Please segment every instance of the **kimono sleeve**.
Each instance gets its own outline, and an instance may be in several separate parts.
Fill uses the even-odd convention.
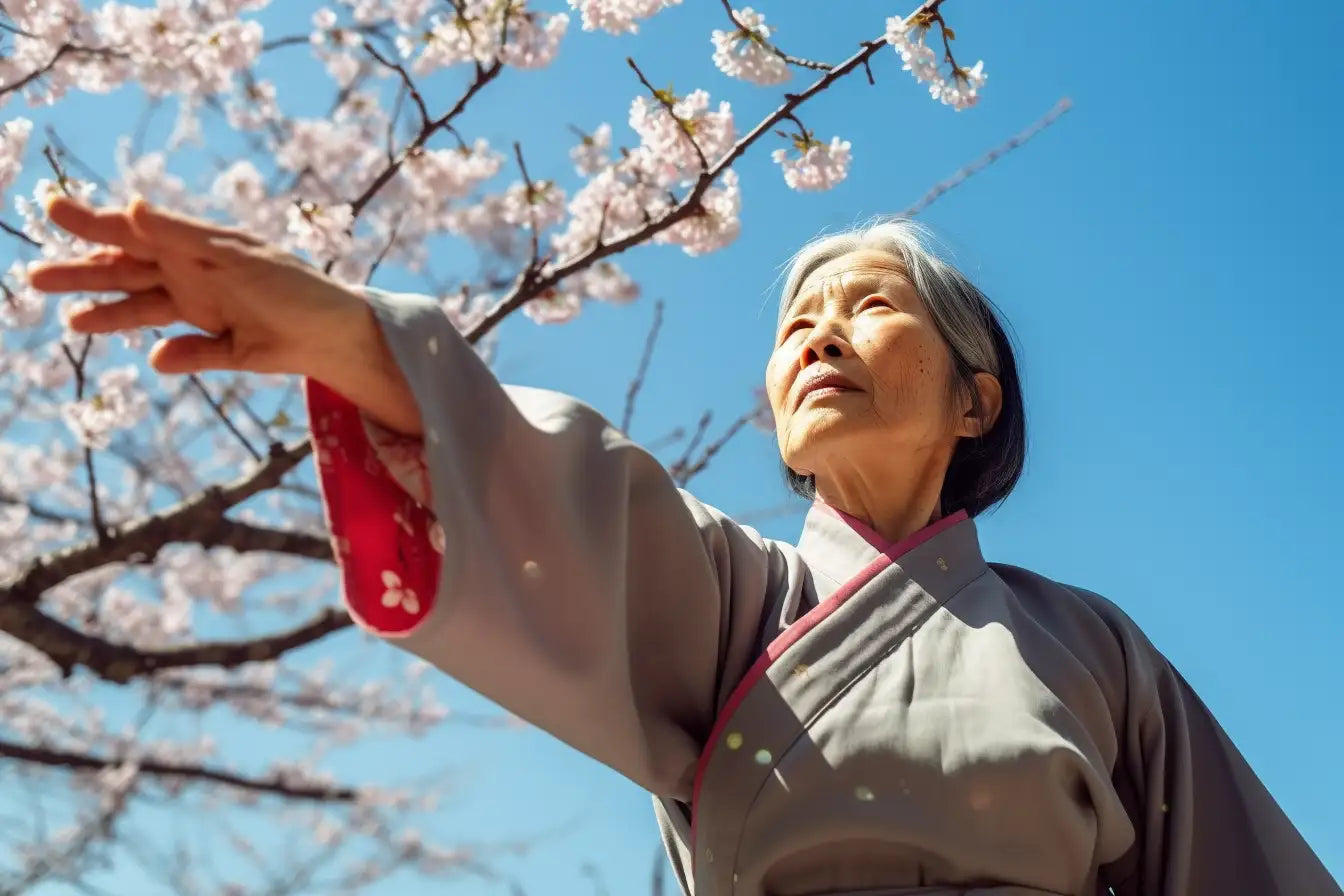
[[[419,612],[411,624],[393,632],[371,624],[352,606],[356,620],[521,717],[625,775],[656,795],[690,801],[694,767],[723,695],[751,661],[766,595],[778,587],[785,566],[771,543],[679,490],[658,462],[583,403],[552,391],[501,386],[435,302],[420,296],[369,291],[368,299],[394,357],[409,383],[423,422],[426,513],[439,537],[431,552],[383,522],[382,548],[411,567],[383,575],[393,583],[422,582],[431,594],[409,595]],[[371,487],[368,478],[322,477],[328,518],[378,506],[387,486]],[[362,549],[345,538],[341,547],[356,561]],[[350,602],[349,566],[342,562],[342,588]],[[314,429],[314,437],[341,443],[342,435]],[[408,512],[408,534],[428,525]],[[355,439],[359,426],[346,426],[347,439]],[[375,455],[385,462],[390,453],[385,445]]]
[[[1121,756],[1116,769],[1117,784],[1135,825],[1136,843],[1127,856],[1107,871],[1116,896],[1184,896],[1188,894],[1254,893],[1258,896],[1340,896],[1340,888],[1199,697],[1181,675],[1126,618],[1123,640],[1128,668],[1128,698]]]

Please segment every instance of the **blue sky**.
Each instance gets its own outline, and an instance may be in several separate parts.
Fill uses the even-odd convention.
[[[503,379],[569,391],[618,418],[657,297],[667,302],[665,326],[634,424],[634,436],[651,440],[711,409],[725,422],[747,407],[770,348],[777,267],[809,236],[906,207],[924,191],[1069,96],[1076,106],[1058,125],[937,202],[922,216],[1013,325],[1025,382],[1031,448],[1025,476],[1008,503],[979,522],[987,556],[1106,594],[1126,610],[1189,679],[1336,877],[1344,877],[1344,777],[1337,764],[1344,728],[1338,643],[1344,625],[1336,558],[1344,484],[1336,459],[1344,427],[1334,381],[1344,315],[1332,272],[1344,231],[1337,219],[1344,141],[1332,105],[1334,37],[1344,25],[1338,4],[1305,0],[1271,16],[1263,3],[1136,2],[1124,5],[950,0],[945,9],[967,63],[983,57],[990,79],[980,106],[960,115],[928,100],[888,52],[874,66],[877,86],[853,77],[803,109],[803,121],[825,140],[835,133],[854,143],[850,180],[829,194],[801,195],[786,189],[763,144],[743,164],[744,234],[729,250],[697,260],[663,247],[628,256],[647,299],[625,308],[589,306],[573,324],[543,329],[520,317],[505,326],[497,364]],[[449,727],[422,741],[386,743],[346,759],[351,772],[446,765],[462,778],[461,805],[449,827],[508,836],[542,834],[526,856],[503,861],[533,893],[593,893],[584,865],[595,865],[612,894],[646,889],[656,839],[646,797],[633,786],[538,732],[481,733]],[[634,38],[572,33],[554,68],[505,78],[462,120],[465,135],[524,142],[532,176],[567,179],[568,126],[611,121],[626,142],[625,111],[638,86],[623,59],[632,54],[654,83],[731,99],[743,128],[775,105],[775,93],[728,82],[711,65],[708,29],[723,26],[718,3],[690,2],[662,14]],[[801,55],[839,59],[903,8],[869,1],[761,4],[784,47]],[[753,430],[740,436],[693,485],[701,499],[744,515],[786,501],[772,440]],[[110,139],[140,104],[126,93],[58,110],[49,118],[110,170]],[[282,34],[306,22],[307,3],[262,18]],[[793,540],[801,513],[761,522],[766,535]],[[499,886],[467,882],[457,889],[397,887],[399,893],[496,893]],[[444,681],[445,697],[464,710],[480,707],[479,699]],[[415,281],[389,275],[380,285],[411,288]]]

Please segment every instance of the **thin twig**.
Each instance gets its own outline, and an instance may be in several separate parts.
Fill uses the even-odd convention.
[[[721,436],[713,442],[706,446],[699,458],[695,461],[678,468],[676,477],[679,485],[684,486],[693,478],[705,469],[713,458],[727,445],[729,441],[751,421],[757,412],[753,409],[737,418]]]
[[[701,416],[681,457],[670,465],[668,469],[671,476],[681,484],[681,477],[683,473],[691,464],[690,457],[706,434],[713,417],[713,412],[707,410]]]
[[[405,216],[402,214],[397,216],[393,222],[389,238],[382,248],[372,264],[365,278],[365,285],[368,285],[372,280],[374,275],[396,241],[400,226]]]
[[[68,54],[75,54],[96,55],[114,58],[129,58],[129,53],[107,49],[85,47],[69,43],[65,43],[58,47],[51,58],[45,65],[33,70],[18,80],[8,84],[0,84],[0,96],[19,90],[53,70],[60,60]]]
[[[140,773],[220,784],[252,792],[273,794],[291,798],[329,802],[350,802],[358,797],[357,788],[288,783],[279,776],[264,778],[250,778],[227,770],[205,766],[173,763],[142,758],[134,763]],[[108,758],[56,749],[31,746],[0,740],[0,756],[33,764],[79,771],[100,771],[125,766],[125,759]]]
[[[1052,109],[1030,126],[988,152],[975,161],[959,170],[950,177],[936,184],[917,201],[900,214],[904,217],[914,217],[943,195],[1002,157],[1021,146],[1055,122],[1072,107],[1072,101],[1066,97],[1057,102]]]
[[[738,32],[744,35],[750,34],[749,40],[758,43],[774,55],[791,65],[818,71],[830,71],[832,66],[828,64],[790,55],[768,40],[746,27],[732,8],[730,0],[721,0],[721,4],[736,27]]]
[[[620,428],[621,432],[629,433],[633,418],[637,398],[645,380],[655,345],[663,321],[664,303],[661,299],[656,301],[654,311],[654,318],[646,338],[636,374],[628,389]]]
[[[244,448],[254,461],[260,462],[263,456],[237,427],[224,411],[221,403],[217,403],[212,397],[204,383],[196,373],[190,373],[187,377],[214,413],[224,424],[228,430]],[[156,328],[151,328],[157,339],[162,337],[162,332]],[[248,413],[256,419],[249,409]]]
[[[401,153],[397,159],[383,169],[356,199],[351,202],[353,216],[358,217],[362,210],[391,178],[395,176],[409,156],[423,147],[436,130],[444,128],[465,110],[468,103],[477,93],[498,76],[503,67],[501,62],[496,61],[488,66],[478,66],[476,76],[452,108],[440,118],[433,121],[419,133]]]
[[[528,206],[530,227],[530,239],[531,255],[524,272],[524,276],[529,278],[539,270],[542,264],[539,248],[539,235],[535,211],[533,205],[535,199],[539,198],[534,185],[528,173],[522,152],[520,143],[515,141],[513,146],[515,155],[525,186],[525,200]]]
[[[400,64],[387,59],[366,39],[363,43],[363,48],[381,64],[397,73],[419,111],[422,130],[430,127],[431,121],[430,114],[423,98],[406,68]]]
[[[83,447],[83,461],[87,479],[91,513],[91,520],[95,535],[99,543],[105,543],[108,534],[102,516],[98,489],[91,448],[86,443]],[[83,401],[87,382],[84,368],[92,342],[92,336],[86,336],[78,359],[63,340],[60,344],[60,348],[72,367],[75,375],[75,401]]]
[[[697,141],[685,126],[683,120],[676,112],[674,103],[667,91],[661,91],[653,87],[631,56],[626,58],[627,63],[635,72],[643,85],[681,127],[682,133],[691,144],[695,151],[701,167],[701,172],[708,172],[710,165]]]
[[[34,239],[13,226],[3,221],[0,221],[0,229],[9,234],[35,248],[40,248],[43,244],[39,241]]]

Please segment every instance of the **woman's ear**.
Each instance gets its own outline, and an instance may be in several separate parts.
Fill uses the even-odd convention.
[[[979,402],[971,401],[969,393],[959,423],[958,435],[968,437],[982,437],[992,429],[997,421],[1002,410],[1003,393],[1001,385],[996,377],[986,372],[977,372],[974,376],[974,386]]]

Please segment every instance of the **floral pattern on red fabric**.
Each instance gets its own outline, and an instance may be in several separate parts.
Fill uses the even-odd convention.
[[[355,405],[318,381],[306,379],[305,388],[318,481],[340,579],[343,600],[357,623],[382,637],[406,636],[428,616],[435,601],[444,545],[444,532],[430,509],[432,494],[421,441],[386,430],[365,419]]]

